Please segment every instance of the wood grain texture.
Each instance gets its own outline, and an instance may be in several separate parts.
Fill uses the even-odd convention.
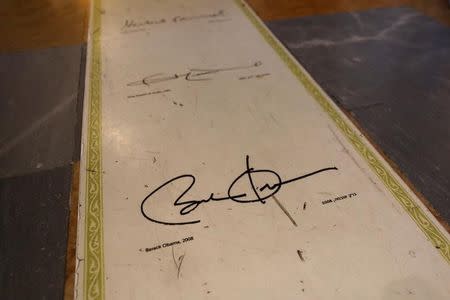
[[[86,35],[88,24],[89,0],[30,0],[26,1],[4,0],[0,2],[0,52],[7,52],[19,50],[81,44],[86,41]]]
[[[81,45],[75,45],[2,54],[0,56],[0,178],[4,178],[22,175],[28,173],[56,168],[70,163],[79,159],[84,76],[85,47]]]
[[[337,13],[340,12],[349,12],[376,8],[387,7],[410,6],[422,12],[427,15],[432,17],[444,24],[450,25],[450,12],[447,0],[378,0],[374,1],[366,0],[337,0],[333,1],[325,0],[300,1],[284,0],[247,0],[259,17],[266,21],[297,17]]]
[[[71,165],[17,177],[0,179],[0,218],[1,222],[0,231],[0,298],[4,300],[27,299],[42,299],[53,300],[62,299],[63,294],[69,210],[69,197],[72,178]]]
[[[65,280],[64,289],[64,299],[67,300],[74,299],[75,274],[76,270],[77,261],[76,260],[76,243],[78,216],[79,190],[80,162],[78,162],[73,165],[72,172],[72,182],[70,198],[70,203],[68,239],[67,249],[66,264]]]
[[[0,52],[80,44],[86,41],[89,15],[90,0],[33,0],[25,1],[3,0],[0,4]],[[439,21],[450,26],[450,12],[448,2],[444,0],[378,0],[374,1],[364,0],[338,0],[334,1],[322,0],[301,1],[283,0],[248,0],[248,2],[262,19],[266,21],[286,18],[354,11],[381,7],[410,6]]]

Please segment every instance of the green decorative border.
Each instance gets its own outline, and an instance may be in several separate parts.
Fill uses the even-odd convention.
[[[101,0],[95,0],[93,4],[91,29],[93,29],[91,33],[90,72],[89,93],[87,137],[86,170],[85,234],[84,290],[84,299],[104,300],[105,296],[104,268],[103,227],[102,174],[102,164],[101,145],[102,135],[101,124],[102,120],[101,109],[101,70]]]
[[[248,5],[239,0],[234,0],[237,4],[266,41],[278,55],[290,70],[308,91],[333,121],[349,141],[365,160],[385,185],[395,198],[402,206],[448,263],[450,264],[450,244],[445,236],[433,223],[419,206],[414,201],[402,186],[362,140],[355,131],[342,116],[332,105],[323,91],[319,89],[317,84],[302,70],[293,58],[289,55],[287,50],[273,36]]]

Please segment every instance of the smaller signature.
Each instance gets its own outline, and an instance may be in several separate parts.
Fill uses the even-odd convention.
[[[187,81],[204,81],[212,79],[212,75],[220,73],[241,70],[245,70],[259,67],[263,64],[261,61],[257,61],[249,65],[238,66],[221,68],[204,68],[206,69],[194,68],[188,69],[188,72],[171,74],[167,75],[163,73],[157,73],[149,75],[139,80],[128,83],[127,86],[150,86],[154,84],[180,79],[183,79]]]
[[[224,21],[229,19],[219,19],[226,17],[224,10],[220,10],[215,12],[206,14],[195,15],[187,16],[176,16],[170,19],[163,18],[151,19],[142,19],[138,20],[134,19],[126,19],[122,27],[122,33],[134,32],[134,30],[145,30],[146,27],[163,24],[171,22],[174,23],[178,23],[198,20],[205,19],[209,19],[209,21]]]

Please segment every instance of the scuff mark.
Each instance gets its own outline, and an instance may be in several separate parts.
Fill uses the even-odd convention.
[[[364,26],[363,22],[362,22],[360,17],[359,14],[358,14],[354,12],[350,12],[350,14],[355,20],[360,28],[364,28]]]
[[[174,247],[172,245],[172,257],[177,270],[177,278],[179,279],[180,277],[181,267],[185,257],[185,254],[182,255],[178,257],[178,263],[177,260],[175,257],[174,251]]]
[[[276,197],[275,195],[272,195],[272,197],[275,201],[276,203],[284,213],[287,216],[294,226],[298,227],[297,223],[295,221],[288,211],[286,209]]]
[[[347,108],[348,110],[348,111],[352,112],[356,110],[366,109],[383,105],[385,105],[385,103],[383,102],[374,102],[376,103],[371,103],[369,104],[356,106]]]
[[[278,120],[276,119],[272,113],[269,113],[269,117],[273,120],[274,123],[280,127],[281,127],[281,126]]]
[[[299,257],[302,262],[305,262],[305,260],[303,256],[303,251],[301,250],[297,250],[297,253]]]
[[[350,153],[348,149],[346,148],[344,144],[339,138],[332,128],[329,125],[328,127],[330,131],[331,131],[335,138],[342,147],[343,148],[343,152],[347,154],[350,158],[356,165],[366,176],[373,184],[375,187],[379,192],[383,193],[383,192],[369,174],[367,174],[366,170],[363,169],[356,160]]]
[[[364,173],[366,173],[362,167],[359,164],[356,160],[350,153],[346,146],[344,144],[340,139],[333,129],[328,125],[329,130],[331,131],[334,136],[336,140],[341,146],[343,150],[343,152],[347,154],[360,170]]]
[[[381,30],[375,34],[366,36],[355,35],[339,40],[314,39],[297,43],[289,43],[288,46],[290,48],[297,49],[319,47],[317,46],[326,47],[350,44],[364,42],[369,41],[388,40],[395,43],[400,44],[405,44],[400,41],[398,41],[390,36],[391,33],[395,31],[400,27],[406,24],[413,18],[420,15],[415,13],[402,16],[389,26]],[[422,47],[415,45],[411,46],[417,49],[421,49]]]
[[[172,257],[175,265],[178,269],[178,267],[175,257],[174,251],[174,247],[172,246],[171,252],[172,250]]]
[[[180,275],[181,267],[184,260],[185,255],[184,254],[180,256],[179,259],[179,263],[177,273],[177,277],[179,280]]]
[[[369,176],[370,177],[368,177],[371,182],[372,182],[375,187],[379,192],[383,193],[383,192],[379,187],[377,183]],[[402,214],[399,212],[398,210],[399,214]]]
[[[27,128],[17,134],[12,138],[8,141],[8,140],[1,144],[0,145],[0,157],[7,153],[39,129],[50,120],[55,116],[67,109],[72,102],[77,98],[73,94],[63,99],[58,105],[57,105],[43,115],[38,119],[30,124]]]

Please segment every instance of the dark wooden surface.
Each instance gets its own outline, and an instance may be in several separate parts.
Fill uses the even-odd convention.
[[[41,48],[75,45],[80,45],[86,42],[88,21],[89,4],[90,0],[28,0],[24,1],[10,0],[2,0],[0,3],[0,53]]]
[[[2,0],[0,4],[0,53],[2,52],[73,45],[79,45],[86,42],[90,0],[29,0],[25,1],[9,0]],[[447,0],[313,0],[305,1],[295,0],[248,0],[248,2],[255,10],[262,19],[266,21],[296,17],[318,15],[362,10],[374,8],[400,6],[405,5],[413,7],[425,14],[434,18],[440,22],[450,24],[450,14]]]
[[[407,6],[414,8],[424,14],[433,18],[440,23],[450,25],[450,17],[449,4],[447,0],[356,0],[336,0],[332,1],[328,0],[297,1],[293,0],[246,0],[264,21],[270,21],[298,17],[331,14],[343,12],[351,12],[376,8]]]
[[[81,123],[81,119],[77,116],[81,115],[83,95],[85,46],[79,45],[17,52],[0,55],[0,179],[64,166],[73,161],[79,160]]]
[[[0,180],[0,299],[5,300],[34,299],[61,299],[63,294],[63,285],[65,269],[69,205],[71,182],[71,165],[42,172]]]
[[[73,219],[77,217],[78,169],[72,169],[80,159],[81,120],[84,86],[85,58],[85,45],[76,45],[4,54],[0,55],[0,231],[0,299],[62,299],[63,295],[67,253],[67,269],[73,278],[75,255],[74,251],[76,224]],[[70,245],[68,249],[69,215],[72,221]],[[74,289],[67,289],[68,294]]]

